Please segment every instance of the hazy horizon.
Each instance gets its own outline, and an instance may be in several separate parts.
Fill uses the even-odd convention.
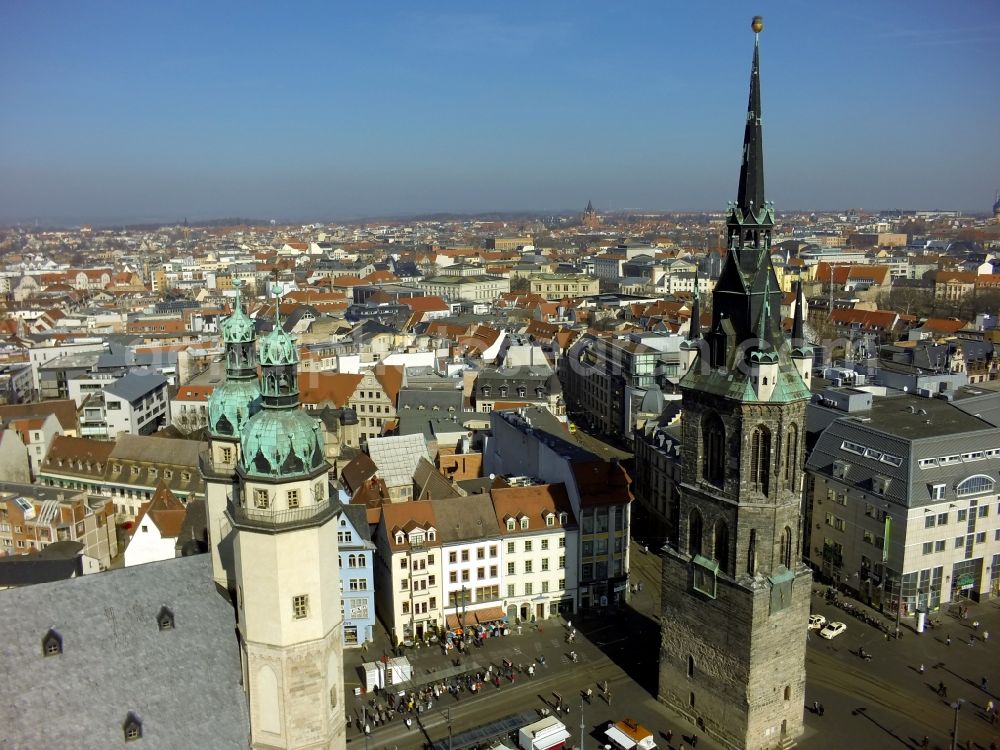
[[[668,6],[647,1],[621,6],[512,2],[493,12],[445,2],[427,10],[391,1],[374,13],[358,7],[241,5],[92,3],[4,4],[0,18],[10,35],[1,50],[0,223],[137,223],[245,217],[283,221],[338,220],[425,215],[581,211],[590,199],[599,211],[721,211],[735,196],[753,36],[748,26],[754,9],[741,3]],[[1000,179],[1000,153],[995,132],[1000,112],[994,76],[1000,67],[1000,5],[960,3],[949,6],[946,19],[931,1],[870,4],[855,0],[825,7],[785,1],[762,3],[761,68],[767,196],[779,211],[879,209],[989,211]]]

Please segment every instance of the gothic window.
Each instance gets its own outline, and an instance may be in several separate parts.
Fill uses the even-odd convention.
[[[798,471],[797,463],[798,433],[797,425],[793,424],[788,429],[786,450],[785,457],[785,479],[788,486],[791,490],[796,490],[795,484]]]
[[[749,536],[747,559],[747,574],[753,576],[756,572],[756,530],[751,528]]]
[[[702,555],[703,525],[701,513],[697,508],[693,508],[690,512],[689,519],[689,535],[688,552],[692,555]]]
[[[791,569],[792,545],[792,533],[790,528],[786,526],[782,532],[781,537],[781,546],[780,557],[781,563],[786,568]]]
[[[717,413],[709,413],[704,419],[702,424],[703,440],[702,472],[705,479],[720,487],[723,483],[725,467],[725,426]]]
[[[750,481],[751,489],[767,496],[769,492],[771,441],[771,434],[769,429],[763,425],[759,425],[752,433],[751,442],[750,471]]]
[[[720,519],[716,523],[714,529],[714,559],[718,562],[721,569],[725,572],[729,572],[728,563],[728,550],[729,546],[728,531],[728,526],[724,520]]]

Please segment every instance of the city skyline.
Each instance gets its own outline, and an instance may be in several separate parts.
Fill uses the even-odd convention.
[[[452,213],[566,211],[593,201],[599,211],[720,211],[737,193],[728,166],[738,157],[741,129],[732,124],[749,72],[745,61],[751,9],[732,4],[720,9],[634,5],[624,10],[566,4],[506,6],[502,15],[443,6],[430,13],[390,4],[377,17],[347,9],[336,15],[319,5],[299,5],[292,16],[258,6],[236,17],[219,8],[158,9],[109,4],[100,10],[70,6],[6,7],[0,17],[16,33],[0,55],[0,99],[9,115],[0,126],[0,222],[200,220],[232,216],[285,220]],[[1000,107],[989,92],[1000,55],[992,41],[1000,29],[1000,15],[994,7],[959,4],[943,19],[931,3],[805,9],[793,3],[762,3],[765,85],[788,93],[764,112],[769,196],[783,211],[865,208],[988,210],[1000,173],[993,129]]]

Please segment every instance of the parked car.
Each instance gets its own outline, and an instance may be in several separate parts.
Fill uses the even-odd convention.
[[[826,619],[823,615],[817,614],[813,614],[809,616],[808,627],[810,630],[815,629],[822,629],[826,624]]]
[[[841,622],[830,622],[821,629],[819,635],[826,639],[832,639],[844,632],[846,629],[846,625]]]

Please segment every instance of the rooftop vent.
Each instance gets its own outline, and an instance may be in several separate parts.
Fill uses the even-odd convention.
[[[42,639],[42,653],[45,657],[57,655],[63,653],[63,640],[60,634],[53,629],[55,628],[50,628]]]
[[[157,624],[159,630],[172,630],[175,626],[175,620],[173,612],[164,604],[157,615]]]
[[[141,720],[135,712],[129,711],[124,722],[122,727],[125,741],[128,742],[140,739],[142,736],[142,724]]]

